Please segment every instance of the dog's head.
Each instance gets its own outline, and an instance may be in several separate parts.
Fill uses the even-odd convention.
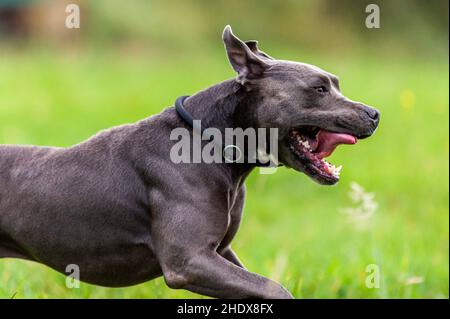
[[[351,100],[341,94],[337,77],[317,67],[307,64],[274,59],[258,49],[256,41],[243,42],[233,34],[230,26],[226,26],[223,33],[223,39],[228,57],[233,68],[238,74],[236,80],[245,87],[251,100],[242,111],[249,127],[277,127],[279,136],[278,158],[281,163],[298,171],[303,172],[319,183],[329,185],[335,184],[339,179],[340,168],[326,162],[325,158],[330,155],[339,144],[355,144],[357,140],[371,136],[379,124],[379,112],[373,108]]]

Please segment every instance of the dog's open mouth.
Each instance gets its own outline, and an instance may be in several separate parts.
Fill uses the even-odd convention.
[[[312,177],[329,184],[333,184],[338,181],[342,166],[336,166],[326,161],[325,158],[331,155],[337,146],[343,144],[354,144],[358,141],[356,137],[348,134],[332,132],[317,127],[309,126],[295,128],[290,130],[287,140],[291,151],[303,165],[306,173]]]

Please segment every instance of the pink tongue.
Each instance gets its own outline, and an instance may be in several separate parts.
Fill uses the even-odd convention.
[[[341,144],[355,144],[357,141],[356,137],[348,134],[340,133],[335,133],[321,129],[317,136],[317,147],[314,152],[318,158],[324,158],[331,155],[336,147]]]

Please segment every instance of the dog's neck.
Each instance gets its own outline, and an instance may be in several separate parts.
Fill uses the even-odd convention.
[[[201,124],[202,128],[206,128],[210,127],[219,129],[224,137],[225,132],[225,128],[236,128],[241,123],[235,123],[235,116],[239,108],[245,107],[246,100],[248,93],[234,78],[217,84],[195,94],[189,97],[184,103],[185,108],[192,116],[196,120],[201,120]],[[251,164],[235,164],[225,164],[234,177],[244,180],[255,166]]]
[[[203,128],[212,127],[219,129],[223,134],[225,128],[234,128],[235,124],[233,120],[233,116],[237,108],[241,103],[244,96],[242,86],[234,80],[228,80],[210,87],[191,96],[185,101],[184,105],[195,120],[201,120],[201,124]]]

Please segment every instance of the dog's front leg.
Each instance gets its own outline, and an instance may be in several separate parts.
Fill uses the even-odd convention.
[[[230,245],[219,251],[220,255],[225,258],[225,259],[242,268],[245,269],[245,267],[240,260],[236,254],[231,248]]]
[[[291,294],[279,284],[273,281],[248,271],[230,262],[215,252],[207,251],[184,260],[183,265],[163,265],[163,271],[165,280],[169,287],[176,289],[186,289],[201,294],[218,298],[252,298],[275,299],[289,299],[293,298]]]
[[[250,272],[221,256],[217,249],[227,229],[228,224],[227,211],[218,209],[220,207],[216,202],[214,207],[209,206],[209,202],[202,201],[192,205],[178,205],[169,201],[170,206],[166,206],[166,203],[161,203],[158,210],[154,209],[153,214],[154,218],[152,224],[152,243],[166,282],[169,287],[176,289],[185,289],[198,293],[217,298],[275,298],[279,299],[292,298],[291,294],[279,284],[271,280]],[[228,252],[225,256],[230,256]]]

